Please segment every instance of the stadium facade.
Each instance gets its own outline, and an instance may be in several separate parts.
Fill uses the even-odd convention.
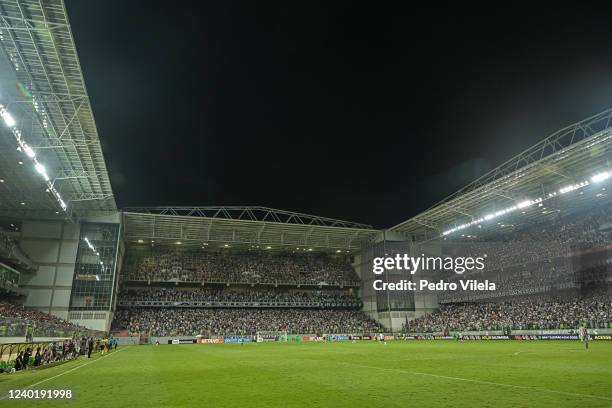
[[[154,246],[206,251],[242,250],[341,254],[350,257],[361,283],[358,289],[363,311],[392,331],[399,330],[405,322],[424,315],[438,307],[438,298],[430,293],[377,291],[373,290],[372,258],[401,253],[441,253],[445,239],[475,234],[494,235],[508,227],[549,219],[556,214],[537,209],[541,203],[556,200],[566,193],[589,187],[594,177],[603,178],[612,171],[612,109],[560,130],[424,212],[388,229],[380,230],[364,224],[262,207],[175,207],[117,208],[65,7],[62,1],[0,0],[0,106],[0,218],[6,234],[19,243],[26,257],[13,254],[12,264],[1,266],[19,274],[18,290],[26,294],[25,306],[42,311],[96,330],[109,330],[114,315],[124,260],[129,252]],[[562,205],[570,211],[585,204],[593,196],[577,194]],[[610,195],[602,190],[596,199],[609,204]]]

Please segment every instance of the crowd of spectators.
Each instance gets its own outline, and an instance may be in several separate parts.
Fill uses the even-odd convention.
[[[354,308],[362,306],[360,299],[350,291],[342,290],[278,290],[254,288],[240,288],[212,289],[172,288],[160,287],[158,288],[126,288],[119,296],[119,304],[125,306],[134,305],[140,302],[169,302],[192,303],[203,302],[226,303],[244,303],[254,307],[263,304],[279,304],[300,306],[306,304],[318,307],[341,308]]]
[[[240,286],[220,289],[176,287],[146,287],[125,286],[119,297],[120,308],[115,314],[113,328],[133,333],[157,336],[178,335],[253,335],[259,331],[285,331],[296,334],[307,333],[353,333],[376,332],[380,326],[357,309],[361,307],[361,300],[348,289],[312,289],[313,286],[359,286],[359,280],[347,256],[320,254],[283,253],[262,251],[244,252],[222,252],[153,248],[149,252],[135,251],[128,254],[123,280],[128,282],[167,283],[232,283]],[[253,286],[259,284],[293,285],[295,287],[287,289]],[[153,302],[175,302],[182,307],[161,307]],[[215,303],[212,308],[208,302]]]
[[[113,324],[116,330],[128,330],[131,335],[144,334],[155,336],[188,335],[222,336],[241,335],[253,335],[260,331],[285,331],[289,334],[332,334],[355,333],[373,333],[381,331],[381,326],[361,311],[349,310],[289,309],[174,309],[131,308],[117,310]]]
[[[64,333],[75,333],[86,329],[82,327],[65,320],[49,314],[25,307],[22,303],[13,296],[7,294],[3,294],[0,300],[0,335],[20,336],[25,334],[28,327],[33,330],[37,334],[43,335],[47,333],[60,331]]]
[[[603,285],[612,275],[612,259],[607,255],[612,243],[612,209],[608,206],[597,206],[586,211],[568,215],[557,214],[554,218],[529,226],[519,226],[510,231],[503,230],[496,234],[477,238],[473,237],[445,240],[448,255],[456,257],[461,256],[484,257],[484,271],[472,270],[460,275],[453,273],[441,273],[440,278],[447,282],[456,282],[468,279],[486,280],[496,284],[496,290],[488,292],[464,290],[450,291],[438,294],[438,300],[442,303],[471,301],[529,295],[538,293],[542,294],[567,289],[577,289],[584,286]]]
[[[458,332],[467,331],[481,331],[511,329],[575,329],[584,324],[590,327],[609,327],[612,322],[612,296],[605,294],[601,294],[578,298],[565,298],[549,296],[545,297],[536,297],[508,302],[458,303],[442,305],[439,311],[419,318],[409,323],[405,330],[414,333],[426,333],[452,331]]]
[[[564,260],[558,260],[554,262],[545,261],[522,266],[516,266],[487,273],[477,274],[458,275],[454,274],[445,279],[446,282],[460,284],[459,280],[476,279],[481,282],[488,280],[496,285],[495,291],[465,290],[455,290],[438,293],[438,303],[463,302],[491,298],[501,298],[549,292],[580,287],[581,283],[579,277],[575,272],[571,263]]]
[[[124,280],[150,282],[171,282],[277,284],[357,286],[359,281],[347,257],[338,255],[285,253],[253,252],[222,252],[153,248],[145,254],[140,250],[129,251],[124,270]]]
[[[587,251],[597,248],[604,248],[612,243],[612,207],[606,206],[593,208],[587,211],[569,215],[559,215],[552,219],[524,228],[519,228],[510,232],[503,230],[499,234],[475,240],[460,240],[452,249],[462,254],[476,257],[486,255],[486,271],[499,270],[514,266],[540,262],[575,255],[583,251]]]
[[[26,308],[25,306],[7,301],[0,301],[0,316],[3,317],[27,320],[39,323],[47,324],[51,324],[64,327],[71,327],[75,325],[65,320],[59,318],[55,316],[32,309]]]

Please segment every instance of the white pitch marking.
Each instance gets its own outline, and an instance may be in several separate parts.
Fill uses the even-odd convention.
[[[534,391],[540,391],[564,395],[567,395],[581,397],[585,397],[603,400],[612,401],[612,397],[607,397],[595,395],[568,392],[553,390],[541,387],[534,387],[517,385],[493,382],[473,379],[441,375],[429,373],[416,372],[400,369],[369,366],[343,362],[340,363],[365,368],[376,369],[388,371],[398,371],[415,375],[428,376],[438,378],[448,379],[458,381],[462,381],[488,385],[492,385],[511,388],[524,389]]]
[[[127,348],[127,346],[112,353],[105,356],[101,356],[94,360],[78,366],[66,371],[60,373],[52,377],[47,378],[42,380],[38,382],[25,387],[25,389],[29,389],[41,384],[59,377],[91,364],[104,359],[106,357],[119,353]],[[8,394],[0,398],[1,401],[5,399],[10,395]]]

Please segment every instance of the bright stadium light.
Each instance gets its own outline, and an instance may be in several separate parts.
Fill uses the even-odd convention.
[[[13,127],[17,124],[16,123],[14,119],[10,113],[3,107],[0,104],[0,114],[4,120],[5,124],[9,127]]]
[[[52,194],[64,212],[67,211],[67,205],[53,184],[44,166],[36,159],[36,153],[25,141],[20,130],[15,128],[16,123],[14,119],[2,104],[0,104],[0,113],[6,125],[11,128],[11,131],[17,142],[17,150],[23,152],[26,156],[32,160],[35,169],[43,178],[47,187],[46,191]],[[46,114],[44,109],[38,109],[35,103],[35,107],[43,117],[43,121],[45,121]],[[25,163],[20,159],[17,164],[22,165]]]
[[[478,225],[484,221],[489,221],[507,214],[512,213],[518,210],[523,210],[535,204],[539,207],[543,207],[542,202],[557,196],[559,193],[561,195],[584,188],[592,183],[598,183],[612,177],[612,172],[607,171],[594,174],[589,180],[584,180],[578,183],[567,185],[560,188],[547,194],[546,198],[540,197],[533,199],[527,199],[520,202],[513,206],[500,210],[486,214],[482,218],[471,220],[473,221],[463,224],[457,225],[442,232],[442,236],[448,235],[474,225]],[[520,211],[525,215],[526,211]],[[583,194],[582,190],[579,194]],[[545,206],[542,210],[546,210]]]
[[[30,158],[33,159],[36,155],[36,154],[30,146],[25,143],[23,143],[23,150],[26,155]]]
[[[592,176],[591,178],[591,182],[596,183],[601,182],[611,177],[612,175],[612,173],[607,171],[603,171],[605,172],[598,173]]]
[[[44,166],[40,163],[37,162],[35,165],[35,169],[40,175],[46,174],[46,170]]]
[[[570,185],[564,187],[559,189],[559,194],[563,194],[576,190],[585,186],[589,185],[589,181],[584,181],[579,183]]]
[[[533,205],[542,202],[543,198],[539,197],[531,200],[525,200],[513,206],[491,213],[486,214],[480,218],[474,219],[470,222],[458,225],[450,229],[446,230],[442,232],[442,236],[445,236],[460,230],[476,225],[480,228],[481,226],[480,224],[485,221],[489,221],[502,216]]]
[[[89,248],[93,251],[95,251],[95,249],[93,245],[89,240],[88,237],[85,237],[84,240],[87,244]]]

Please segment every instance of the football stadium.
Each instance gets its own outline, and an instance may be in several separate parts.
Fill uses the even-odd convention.
[[[0,0],[0,397],[0,404],[89,407],[300,406],[490,406],[611,407],[612,399],[612,108],[540,137],[538,143],[484,173],[454,193],[416,214],[406,213],[403,222],[381,228],[362,223],[255,205],[172,206],[118,207],[107,162],[75,42],[64,0]]]

